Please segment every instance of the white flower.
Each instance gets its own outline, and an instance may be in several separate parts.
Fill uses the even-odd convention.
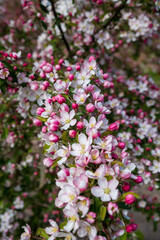
[[[27,223],[26,226],[21,227],[25,230],[24,231],[21,235],[20,240],[29,240],[31,237],[31,229],[29,225]]]
[[[153,174],[155,174],[159,172],[160,172],[160,162],[159,162],[156,160],[153,161],[153,166],[151,166],[150,165],[149,170],[153,172]]]
[[[70,113],[69,113],[65,111],[61,111],[60,113],[61,119],[61,121],[60,121],[63,126],[63,127],[60,128],[66,130],[71,126],[74,126],[76,124],[77,120],[72,118],[75,116],[75,111],[73,110],[72,109]]]
[[[118,185],[119,182],[115,179],[113,179],[108,182],[106,178],[104,177],[98,179],[98,184],[99,186],[92,187],[91,191],[93,195],[97,197],[101,197],[101,200],[104,202],[110,201],[112,198],[112,200],[116,200],[118,196],[118,189],[116,189]]]
[[[68,147],[68,148],[64,146],[62,146],[62,148],[57,151],[56,154],[60,157],[62,158],[58,161],[58,165],[60,165],[66,162],[66,161],[70,154],[70,143]]]
[[[82,133],[80,135],[79,133],[78,139],[79,143],[76,143],[72,144],[72,147],[73,151],[71,151],[71,155],[75,156],[79,156],[83,155],[87,156],[89,155],[89,151],[90,147],[92,141],[90,137],[87,139],[86,135]]]
[[[97,231],[95,227],[90,225],[90,224],[84,221],[80,221],[80,227],[77,232],[77,234],[80,238],[84,238],[87,234],[89,238],[91,240],[93,240],[97,235]]]
[[[56,222],[50,219],[49,222],[51,225],[51,227],[49,227],[45,228],[46,233],[49,235],[51,235],[48,240],[52,240],[55,239],[58,234],[59,230],[59,228]]]

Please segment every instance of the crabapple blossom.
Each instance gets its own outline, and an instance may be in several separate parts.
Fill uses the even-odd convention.
[[[113,179],[109,181],[107,181],[107,179],[103,177],[102,177],[98,179],[98,184],[99,186],[92,187],[91,191],[94,196],[99,197],[100,197],[103,202],[110,201],[112,198],[112,200],[116,200],[118,197],[118,189],[116,189],[119,183],[116,179]]]

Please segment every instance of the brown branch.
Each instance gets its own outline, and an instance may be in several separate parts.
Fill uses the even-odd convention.
[[[71,49],[70,51],[70,47],[65,36],[63,31],[61,27],[61,25],[59,21],[59,20],[55,7],[53,0],[49,0],[51,4],[53,13],[56,21],[57,27],[58,27],[61,34],[62,39],[70,55]]]
[[[35,239],[42,240],[46,240],[46,238],[37,237],[33,236],[30,237]]]
[[[114,19],[115,18],[117,17],[121,10],[125,7],[127,0],[123,0],[125,1],[118,7],[116,11],[108,21],[103,25],[102,24],[102,28],[107,28]]]
[[[108,232],[106,228],[105,223],[103,223],[104,232],[105,232],[107,239],[107,240],[111,240],[110,234]]]

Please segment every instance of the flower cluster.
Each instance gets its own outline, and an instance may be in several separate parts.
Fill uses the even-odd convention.
[[[43,128],[40,136],[44,143],[44,147],[45,157],[43,161],[44,165],[52,168],[56,166],[60,167],[56,184],[61,189],[55,201],[55,205],[59,208],[63,208],[63,212],[67,221],[61,229],[55,222],[51,221],[52,228],[46,228],[46,233],[52,236],[51,239],[68,234],[74,239],[71,233],[76,234],[80,237],[88,236],[91,239],[97,239],[97,232],[104,229],[103,223],[99,229],[92,225],[99,222],[98,211],[102,211],[101,221],[108,220],[108,227],[109,234],[114,238],[123,234],[126,226],[125,215],[122,209],[118,207],[120,203],[132,204],[135,200],[135,196],[134,192],[128,192],[126,185],[130,181],[141,183],[143,178],[134,174],[135,164],[131,162],[129,155],[126,151],[125,143],[117,141],[116,137],[111,133],[119,129],[119,121],[109,124],[107,116],[111,112],[107,104],[104,99],[104,94],[102,90],[102,86],[106,88],[114,86],[106,80],[107,74],[103,74],[98,66],[93,56],[82,64],[71,65],[67,62],[59,61],[59,65],[54,66],[58,70],[54,79],[54,68],[48,63],[41,64],[44,73],[49,72],[52,77],[43,83],[50,92],[52,91],[51,97],[47,99],[42,106],[37,108],[37,118],[33,120],[34,124]],[[119,213],[125,217],[121,222],[118,218]],[[99,206],[98,210],[95,209],[96,201],[98,201]],[[59,76],[62,72],[63,67],[64,69],[64,76]],[[114,224],[120,226],[114,230]]]

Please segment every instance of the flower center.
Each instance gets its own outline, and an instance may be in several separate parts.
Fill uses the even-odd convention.
[[[111,189],[108,188],[104,189],[104,193],[107,194],[111,193],[110,192],[110,190]]]

